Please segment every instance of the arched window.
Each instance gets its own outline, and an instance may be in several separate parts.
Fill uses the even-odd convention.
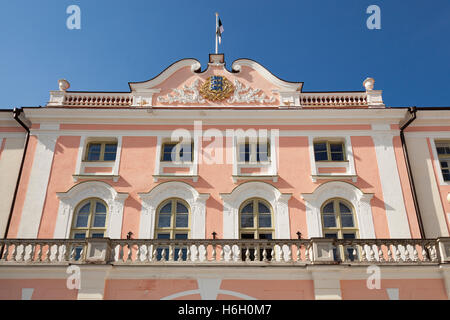
[[[355,239],[359,237],[354,211],[353,207],[345,200],[337,198],[329,200],[323,204],[321,209],[323,233],[325,238],[346,239]],[[340,260],[340,257],[344,257],[353,260],[355,251],[353,247],[346,247],[345,250],[342,246],[340,250],[335,249],[334,251],[336,260]]]
[[[269,240],[273,238],[274,231],[273,222],[273,216],[270,204],[264,200],[257,198],[253,198],[243,202],[239,210],[239,233],[241,239],[267,239]],[[249,248],[247,247],[242,250],[242,258],[243,262],[247,259],[246,255],[248,249],[248,257],[252,262],[255,258],[255,248]],[[271,249],[266,248],[266,259],[270,261],[271,259]],[[263,260],[264,248],[260,248],[259,253],[259,260]]]
[[[108,211],[106,204],[101,200],[97,198],[91,198],[81,202],[76,208],[71,231],[71,238],[77,239],[94,238],[101,238],[105,236]]]
[[[157,215],[155,232],[156,238],[162,240],[167,239],[167,240],[171,239],[182,240],[189,238],[190,230],[190,212],[188,204],[183,200],[176,198],[172,198],[164,201],[160,204],[157,210]],[[161,259],[162,250],[167,249],[166,247],[157,249],[158,255],[157,260]],[[182,259],[186,261],[186,256],[187,252],[186,248],[181,248],[182,251]],[[176,248],[174,254],[174,259],[178,261],[178,253],[180,248]],[[169,252],[165,251],[167,261],[168,257]]]

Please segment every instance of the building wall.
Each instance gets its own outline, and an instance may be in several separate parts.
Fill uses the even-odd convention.
[[[37,128],[33,131],[24,167],[24,178],[20,186],[9,237],[50,238],[54,237],[60,203],[57,193],[67,192],[80,182],[91,183],[81,180],[75,182],[73,178],[77,164],[77,159],[85,146],[82,137],[107,135],[121,137],[122,144],[120,156],[119,179],[115,182],[111,179],[96,179],[112,186],[115,192],[129,194],[124,203],[122,226],[120,235],[123,239],[130,230],[138,239],[142,209],[142,200],[139,194],[149,192],[166,180],[153,181],[153,177],[156,158],[157,137],[152,129],[175,129],[180,127],[189,130],[191,126],[147,126],[143,128],[136,126],[100,126],[63,124],[60,130],[43,134]],[[372,130],[369,124],[334,126],[333,136],[349,138],[357,179],[345,178],[340,180],[354,186],[364,194],[373,194],[370,205],[375,236],[379,238],[406,238],[419,236],[418,227],[398,136],[392,131],[385,133]],[[283,238],[295,238],[298,230],[306,239],[312,231],[307,229],[308,221],[304,194],[313,194],[318,187],[326,183],[335,184],[335,180],[323,179],[312,180],[310,137],[327,137],[331,132],[321,125],[303,126],[276,126],[280,131],[278,155],[278,181],[266,180],[257,183],[269,183],[282,194],[291,194],[288,203],[288,233],[282,235]],[[205,231],[209,239],[213,231],[217,232],[219,239],[223,237],[224,223],[222,194],[229,194],[238,186],[247,181],[232,182],[232,164],[203,164],[198,165],[199,180],[195,182],[190,179],[176,179],[191,185],[199,194],[209,194],[206,204]],[[242,127],[230,125],[217,127],[221,129]],[[275,127],[267,125],[260,127],[270,129]],[[204,130],[214,126],[204,126]]]
[[[13,199],[14,191],[16,186],[26,138],[26,132],[16,121],[12,119],[12,112],[0,112],[0,188],[1,192],[0,211],[0,238],[4,238]]]

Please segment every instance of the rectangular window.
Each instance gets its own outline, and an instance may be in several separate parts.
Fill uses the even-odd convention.
[[[250,143],[247,138],[246,141],[247,142],[239,144],[238,149],[238,156],[239,162],[249,163],[250,162],[266,162],[270,161],[270,142],[263,142],[259,141],[256,143]]]
[[[87,147],[87,151],[85,161],[116,161],[117,146],[117,142],[90,142]]]
[[[181,143],[171,142],[169,143],[163,143],[162,148],[161,157],[161,161],[166,162],[193,162],[193,153],[194,143]]]
[[[314,142],[314,151],[315,161],[346,161],[345,154],[345,145],[343,142],[325,141]]]
[[[450,181],[450,142],[436,142],[436,147],[443,177],[444,181]]]

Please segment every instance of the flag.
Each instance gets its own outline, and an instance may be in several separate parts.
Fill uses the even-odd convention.
[[[224,31],[224,28],[220,19],[220,17],[218,21],[218,26],[216,32],[217,35],[219,40],[219,45],[221,42],[221,35]]]

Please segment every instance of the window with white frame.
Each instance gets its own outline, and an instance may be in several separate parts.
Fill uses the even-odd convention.
[[[445,181],[450,181],[450,141],[436,141],[436,149],[441,169],[444,182]]]
[[[270,142],[266,139],[252,139],[246,138],[238,143],[238,161],[241,163],[265,163],[270,162]]]
[[[340,140],[330,140],[318,139],[314,141],[314,153],[315,161],[345,161],[346,159],[345,149],[345,145],[344,141]]]
[[[168,240],[172,239],[179,240],[185,240],[189,238],[190,230],[190,212],[189,205],[184,200],[177,198],[171,198],[162,202],[157,209],[157,215],[155,233],[157,239],[164,240]],[[173,258],[176,262],[178,259],[187,260],[187,248],[177,246],[174,251],[174,256]],[[157,248],[157,260],[161,260],[164,254],[164,259],[168,261],[170,252],[168,247],[162,246]],[[179,255],[181,249],[181,258]]]
[[[193,156],[194,142],[164,142],[161,147],[161,162],[193,162]]]
[[[96,140],[88,142],[86,148],[85,157],[84,161],[115,161],[117,152],[117,139],[111,139],[107,141]]]
[[[322,206],[321,211],[323,234],[325,238],[344,239],[354,239],[358,238],[358,231],[354,210],[351,204],[344,200],[339,198],[335,198],[327,201]],[[340,246],[340,248],[333,248],[335,260],[355,260],[357,255],[356,248],[352,246]]]

